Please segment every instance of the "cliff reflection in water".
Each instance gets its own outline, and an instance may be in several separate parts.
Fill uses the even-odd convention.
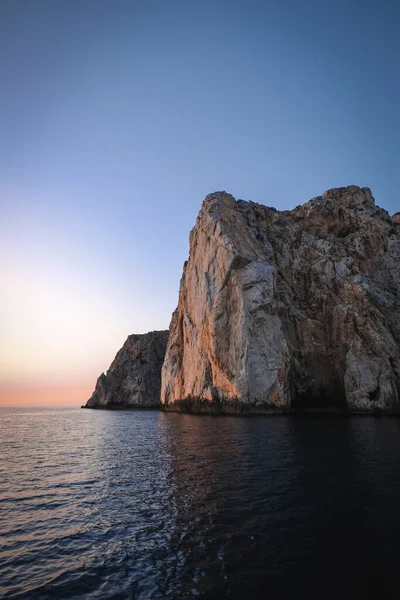
[[[159,415],[164,426],[171,456],[172,503],[174,508],[175,527],[170,540],[171,548],[161,571],[160,590],[172,597],[190,597],[194,594],[204,598],[264,598],[267,589],[270,598],[296,597],[300,591],[316,598],[322,593],[329,598],[362,594],[366,597],[397,597],[395,576],[400,547],[392,532],[394,523],[400,524],[400,484],[396,466],[400,450],[399,421],[383,419],[300,418],[250,419],[195,417],[180,415]]]
[[[188,594],[235,594],[237,572],[251,567],[252,556],[257,556],[264,542],[263,538],[268,532],[260,532],[259,526],[260,514],[268,515],[272,520],[279,521],[281,501],[287,486],[295,485],[300,469],[296,461],[290,441],[291,420],[283,418],[274,419],[274,427],[267,434],[264,421],[255,419],[196,417],[185,415],[161,415],[167,421],[172,459],[172,499],[176,512],[176,527],[171,539],[172,552],[169,560],[170,568],[165,570],[166,579],[179,587],[175,591],[184,597]],[[246,589],[251,589],[252,583],[247,580]]]
[[[400,552],[397,530],[400,526],[400,471],[397,464],[400,453],[399,421],[395,419],[295,417],[252,418],[193,416],[172,413],[59,410],[1,410],[0,440],[3,451],[1,497],[0,597],[36,600],[102,598],[124,600],[200,598],[321,598],[397,598],[397,563]]]

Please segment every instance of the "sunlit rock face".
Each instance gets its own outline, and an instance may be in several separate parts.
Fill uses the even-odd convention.
[[[400,212],[398,213],[397,213],[392,216],[392,221],[395,223],[399,223],[400,225]]]
[[[160,403],[161,369],[165,354],[168,336],[168,331],[155,331],[142,335],[130,335],[116,356],[106,374],[102,374],[98,379],[94,393],[86,404],[86,408],[132,408],[157,407]]]
[[[206,197],[190,236],[190,257],[185,264],[180,286],[179,303],[171,321],[168,345],[162,372],[161,402],[166,409],[199,412],[265,413],[301,410],[345,410],[356,413],[393,413],[398,411],[400,392],[400,230],[385,210],[377,207],[369,189],[352,186],[330,190],[291,211],[280,212],[259,204],[238,200],[223,191]]]

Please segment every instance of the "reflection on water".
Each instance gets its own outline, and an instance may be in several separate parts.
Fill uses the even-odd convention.
[[[400,527],[400,421],[394,419],[354,418],[218,418],[149,412],[119,412],[35,409],[1,409],[0,414],[1,461],[0,466],[0,595],[5,598],[60,599],[102,598],[106,599],[189,598],[307,598],[397,598],[397,564],[400,554],[397,531]]]

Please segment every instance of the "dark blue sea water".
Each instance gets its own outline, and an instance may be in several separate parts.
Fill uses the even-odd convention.
[[[115,599],[126,600],[200,598],[270,599],[297,598],[398,598],[400,594],[400,420],[385,418],[303,418],[287,417],[249,418],[192,416],[151,412],[113,412],[67,409],[0,409],[0,594],[1,598],[54,599]]]

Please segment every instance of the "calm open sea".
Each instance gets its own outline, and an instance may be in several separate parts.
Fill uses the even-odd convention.
[[[385,418],[314,418],[284,417],[250,418],[192,416],[151,412],[113,412],[72,409],[0,409],[0,597],[37,599],[117,599],[126,600],[200,598],[270,599],[297,598],[400,598],[400,420]]]

